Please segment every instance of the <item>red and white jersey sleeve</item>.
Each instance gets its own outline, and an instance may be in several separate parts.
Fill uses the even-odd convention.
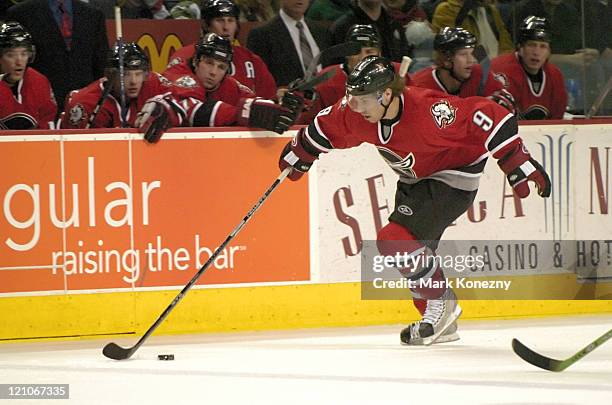
[[[491,62],[492,69],[499,80],[505,83],[507,89],[514,96],[520,116],[527,119],[562,119],[567,105],[568,98],[562,73],[557,67],[549,62],[543,66],[541,87],[536,90],[522,67],[517,53],[500,55]]]
[[[8,84],[1,80],[0,74],[0,119],[5,127],[17,129],[32,129],[36,128],[45,129],[49,129],[54,121],[57,113],[57,105],[48,79],[43,75],[29,66],[25,72],[23,79],[17,84],[16,95]]]
[[[400,119],[389,126],[379,123],[370,123],[349,108],[343,100],[321,111],[305,132],[307,141],[322,154],[334,148],[351,148],[366,142],[374,145],[385,160],[400,176],[401,181],[412,183],[424,178],[436,179],[456,188],[466,190],[476,190],[488,156],[501,157],[520,141],[516,118],[504,108],[483,97],[461,98],[443,95],[439,92],[415,87],[407,87],[400,97],[402,111]]]
[[[503,84],[495,78],[491,71],[488,72],[486,81],[483,87],[482,94],[478,94],[483,73],[481,65],[475,64],[472,68],[471,76],[461,86],[457,96],[462,97],[482,96],[486,97],[491,95],[495,92],[504,88]],[[441,91],[445,93],[449,93],[438,76],[439,68],[433,67],[427,67],[416,72],[412,77],[412,85],[414,86]]]

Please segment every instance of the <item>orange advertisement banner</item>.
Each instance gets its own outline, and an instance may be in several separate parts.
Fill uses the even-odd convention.
[[[233,137],[232,133],[189,133],[171,134],[156,145],[145,144],[136,134],[112,132],[103,134],[71,134],[61,139],[37,136],[33,141],[10,136],[0,138],[3,150],[3,175],[0,179],[0,194],[4,201],[0,218],[0,293],[27,293],[41,291],[72,291],[183,286],[241,220],[278,175],[277,157],[287,138]],[[308,182],[286,182],[275,191],[243,230],[212,264],[197,284],[231,284],[305,281],[310,280]]]

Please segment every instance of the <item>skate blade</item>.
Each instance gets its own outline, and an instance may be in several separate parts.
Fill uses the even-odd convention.
[[[423,345],[429,346],[438,340],[447,328],[454,322],[458,319],[462,312],[462,308],[458,305],[457,305],[452,314],[447,320],[447,321],[443,328],[440,329],[438,333],[423,339]],[[453,335],[448,335],[451,336]]]
[[[444,334],[439,336],[439,338],[434,341],[433,344],[436,344],[452,342],[460,340],[460,336],[457,332],[453,332],[455,333],[444,335]],[[423,346],[424,344],[422,339],[419,339],[414,341],[410,343],[406,343],[400,340],[400,344],[404,346]]]

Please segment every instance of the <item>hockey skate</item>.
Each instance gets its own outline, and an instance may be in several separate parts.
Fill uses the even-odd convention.
[[[400,337],[401,343],[407,345],[430,345],[434,343],[439,343],[455,341],[459,339],[457,332],[457,325],[456,321],[461,314],[462,310],[458,304],[456,296],[450,287],[439,299],[431,299],[427,301],[427,306],[422,320],[413,323],[401,331]]]

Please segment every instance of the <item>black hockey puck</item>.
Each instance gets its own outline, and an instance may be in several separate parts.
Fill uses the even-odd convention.
[[[158,356],[158,360],[174,360],[174,355],[172,354],[159,354]]]

